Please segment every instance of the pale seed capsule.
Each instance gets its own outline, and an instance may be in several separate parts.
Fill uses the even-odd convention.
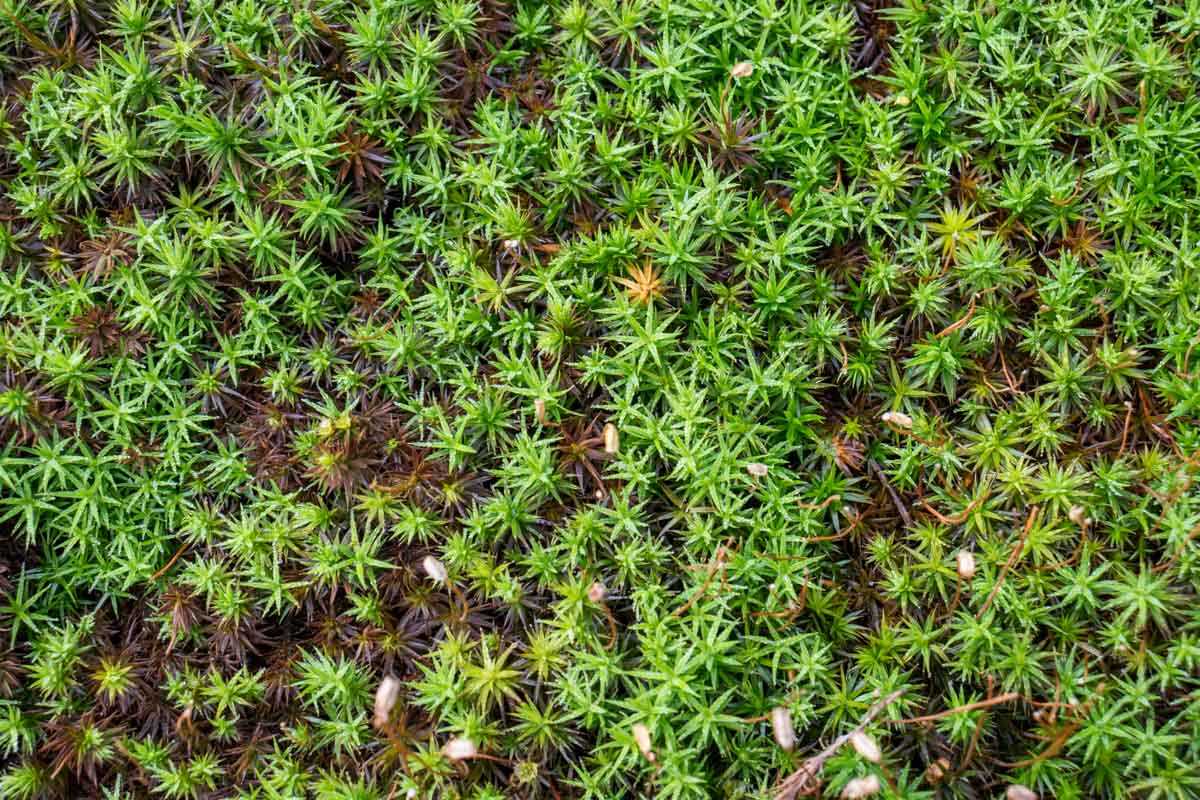
[[[443,756],[450,760],[455,762],[474,758],[478,752],[475,743],[469,739],[464,737],[455,737],[448,741],[443,747],[441,752]]]
[[[602,582],[597,581],[590,585],[587,596],[591,603],[598,604],[604,602],[607,596],[607,589]]]
[[[890,411],[881,415],[881,419],[884,423],[907,430],[912,428],[913,424],[912,417],[902,412]]]
[[[545,400],[541,398],[536,398],[534,401],[535,416],[539,424],[546,424],[546,407]]]
[[[772,709],[771,716],[772,728],[775,740],[782,749],[790,752],[795,748],[796,740],[792,719],[789,709],[783,706],[778,706]]]
[[[767,465],[757,462],[751,462],[746,468],[748,473],[755,478],[761,478],[766,476],[768,472],[768,468]]]
[[[1072,523],[1081,528],[1087,528],[1090,522],[1086,515],[1086,511],[1080,506],[1076,505],[1071,507],[1068,513],[1068,517]]]
[[[619,449],[619,433],[617,427],[611,422],[605,425],[603,431],[604,448],[606,453],[610,455],[616,454]]]
[[[754,64],[750,62],[739,62],[732,67],[730,71],[730,75],[733,79],[738,80],[750,76],[754,70]]]
[[[850,736],[850,743],[858,754],[866,760],[877,764],[882,761],[882,754],[880,748],[872,737],[861,731],[857,731]]]
[[[443,563],[438,559],[431,555],[425,557],[422,563],[423,569],[429,578],[438,583],[445,583],[448,578],[448,573]]]
[[[635,742],[641,753],[646,760],[653,762],[656,758],[656,754],[653,752],[651,739],[649,730],[646,725],[640,723],[633,725],[632,732]]]
[[[389,675],[382,680],[375,694],[372,725],[377,728],[383,728],[389,720],[390,714],[398,699],[401,688],[401,681],[394,676]]]
[[[1027,787],[1017,784],[1007,786],[1006,795],[1007,800],[1038,800],[1038,795]]]
[[[976,561],[973,553],[966,550],[960,550],[956,556],[956,567],[958,576],[964,580],[968,580],[972,579],[976,571]]]
[[[943,757],[929,764],[925,772],[926,779],[931,782],[935,783],[941,781],[945,776],[951,765],[949,761]]]
[[[844,800],[856,800],[874,795],[880,791],[882,787],[878,776],[874,775],[869,775],[864,777],[855,779],[849,782],[845,787],[841,795]]]

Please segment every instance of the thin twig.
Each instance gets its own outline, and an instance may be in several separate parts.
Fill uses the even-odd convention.
[[[934,338],[942,338],[958,330],[968,323],[973,316],[976,310],[976,301],[974,297],[971,300],[967,313],[961,318],[936,334]]]
[[[618,630],[615,618],[607,604],[608,603],[601,603],[601,607],[605,613],[609,628],[609,639],[605,646],[605,651],[611,651],[615,645],[618,637]]]
[[[835,494],[830,496],[820,503],[814,504],[801,501],[798,501],[797,505],[802,509],[809,510],[822,510],[832,503],[840,500],[842,496]]]
[[[800,768],[779,782],[775,790],[774,800],[791,800],[802,793],[806,794],[812,791],[811,785],[826,761],[856,734],[866,728],[886,707],[890,705],[904,693],[904,688],[892,693],[871,707],[865,716],[853,730],[839,737],[818,754],[804,761]]]
[[[672,613],[673,618],[679,618],[696,603],[702,595],[706,594],[716,573],[725,568],[728,546],[732,544],[732,538],[725,544],[720,546],[713,561],[709,565],[706,576],[701,586],[689,599],[685,604]]]
[[[179,559],[190,545],[190,541],[185,541],[170,559],[163,567],[150,577],[149,582],[152,582],[163,576]]]
[[[802,586],[799,596],[794,604],[788,608],[784,610],[776,612],[770,612],[764,611],[752,612],[751,617],[782,618],[787,618],[789,622],[795,619],[806,607],[806,601],[809,588],[806,571],[805,576],[805,581]]]
[[[958,706],[938,713],[917,717],[888,721],[892,724],[913,724],[933,721],[958,714],[989,707],[995,705],[1012,701],[1021,698],[1020,693],[1010,692],[984,700]]]
[[[1039,510],[1039,506],[1032,506],[1022,532],[1008,559],[1004,565],[998,578],[981,609],[977,615],[977,619],[981,617],[986,613],[998,592],[1007,574],[1017,560],[1032,529]]]
[[[973,511],[974,511],[989,497],[986,491],[982,496],[974,500],[970,503],[958,514],[952,517],[947,517],[943,515],[931,506],[928,502],[922,501],[923,508],[930,513],[943,524],[952,525],[956,525],[965,521]]]
[[[887,479],[880,466],[873,458],[869,463],[870,468],[875,474],[878,480],[887,492],[894,506],[904,522],[905,528],[911,528],[913,523],[910,513],[897,492]]]
[[[1120,447],[1118,451],[1117,458],[1121,457],[1125,451],[1130,425],[1131,418],[1133,410],[1133,404],[1126,400],[1126,414],[1124,420],[1123,429],[1120,443]]]
[[[813,543],[833,541],[842,539],[857,527],[861,523],[863,516],[863,512],[858,512],[855,517],[847,527],[835,534],[826,536],[808,537],[798,540],[803,543]]]
[[[1196,524],[1189,532],[1169,560],[1152,568],[1152,573],[1158,573],[1167,570],[1176,563],[1186,550],[1188,545],[1191,541],[1200,531],[1200,524]]]

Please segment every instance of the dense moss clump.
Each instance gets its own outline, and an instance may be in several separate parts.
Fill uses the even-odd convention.
[[[1200,203],[1200,3],[1056,0],[846,2],[707,0],[0,0],[0,800],[524,798],[1196,798],[1200,790]]]

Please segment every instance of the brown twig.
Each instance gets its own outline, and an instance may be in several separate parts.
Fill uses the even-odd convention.
[[[806,602],[809,586],[807,572],[805,574],[805,580],[801,588],[801,592],[795,603],[787,609],[776,612],[758,611],[751,614],[752,617],[778,618],[786,618],[790,621],[795,619],[799,614],[803,612],[806,606]]]
[[[912,527],[913,522],[910,514],[906,506],[902,501],[899,495],[887,479],[880,466],[873,458],[869,463],[870,468],[875,474],[877,479],[886,490],[894,506],[901,517],[906,528]]]
[[[1047,198],[1053,205],[1061,207],[1065,206],[1075,199],[1079,194],[1083,185],[1083,174],[1081,174],[1078,179],[1074,190],[1070,196],[1063,200],[1059,201],[1052,198]]]
[[[728,549],[732,544],[733,539],[729,539],[726,543],[720,546],[713,561],[709,564],[705,578],[701,586],[692,595],[685,604],[672,613],[673,618],[679,618],[696,603],[702,595],[706,594],[711,583],[717,572],[725,568]]]
[[[980,709],[1020,699],[1021,695],[1015,692],[1010,692],[983,700],[958,706],[938,713],[917,717],[888,721],[892,724],[913,724],[933,721],[958,714]]]
[[[958,330],[968,323],[973,316],[976,310],[976,299],[972,297],[967,313],[961,318],[936,334],[934,338],[942,338]]]
[[[797,504],[799,508],[807,510],[822,510],[832,503],[840,500],[841,496],[835,493],[820,503],[815,504],[799,501]]]
[[[1198,524],[1189,531],[1184,540],[1179,546],[1169,560],[1152,568],[1152,573],[1158,573],[1166,570],[1175,564],[1186,550],[1188,545],[1191,541],[1200,531],[1200,524]]]
[[[1091,697],[1079,707],[1073,709],[1075,719],[1063,725],[1050,741],[1050,743],[1043,751],[1029,759],[1017,763],[997,762],[1008,769],[1023,769],[1051,758],[1058,754],[1066,745],[1072,735],[1082,727],[1084,718],[1098,698],[1102,696],[1107,689],[1107,685],[1101,682]]]
[[[187,549],[191,542],[185,541],[164,566],[150,577],[148,582],[152,582],[163,576],[174,565]]]
[[[1124,420],[1123,429],[1120,443],[1120,447],[1118,451],[1117,458],[1121,457],[1125,451],[1130,425],[1131,418],[1133,410],[1133,404],[1126,400],[1126,414]]]
[[[827,747],[816,755],[806,759],[798,769],[779,782],[775,789],[774,800],[792,800],[799,795],[811,793],[814,789],[813,783],[826,761],[857,733],[866,728],[886,707],[890,705],[904,693],[904,688],[892,693],[871,707],[863,718],[853,730],[837,738]]]
[[[1088,539],[1088,530],[1087,526],[1083,526],[1080,531],[1080,537],[1075,548],[1070,556],[1066,559],[1052,564],[1036,567],[1036,571],[1052,571],[1073,564],[1079,557]]]
[[[970,503],[958,514],[952,517],[947,517],[943,515],[931,506],[928,502],[922,501],[922,507],[936,518],[943,524],[952,525],[956,525],[961,523],[989,497],[986,491],[982,496],[974,500]]]
[[[977,619],[982,617],[986,613],[998,592],[1007,574],[1017,560],[1032,529],[1039,510],[1039,506],[1032,506],[1022,532],[1008,559],[1005,563],[995,584],[987,597],[983,606],[977,615]]]
[[[834,535],[810,537],[801,539],[800,542],[805,543],[812,543],[834,541],[842,539],[857,527],[861,522],[863,518],[863,513],[859,511],[849,525]]]
[[[1181,375],[1187,380],[1191,380],[1193,376],[1189,373],[1189,364],[1192,353],[1195,348],[1200,341],[1200,334],[1197,334],[1191,341],[1185,354],[1181,370]]]
[[[1012,394],[1023,395],[1024,393],[1016,384],[1012,375],[1008,367],[1002,351],[999,354],[1003,372],[1009,389]]]
[[[615,618],[607,604],[602,602],[600,605],[606,616],[609,628],[609,639],[605,646],[605,651],[611,651],[615,645],[618,637],[618,630]]]

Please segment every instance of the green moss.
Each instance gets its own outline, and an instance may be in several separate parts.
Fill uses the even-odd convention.
[[[1192,218],[1200,215],[1200,5],[1132,2],[845,2],[392,0],[0,2],[0,751],[0,798],[765,797],[816,788],[902,797],[1040,797],[1185,798],[1200,795],[1200,492],[1193,486],[1200,458],[1200,267]],[[859,726],[880,746],[833,747]]]

